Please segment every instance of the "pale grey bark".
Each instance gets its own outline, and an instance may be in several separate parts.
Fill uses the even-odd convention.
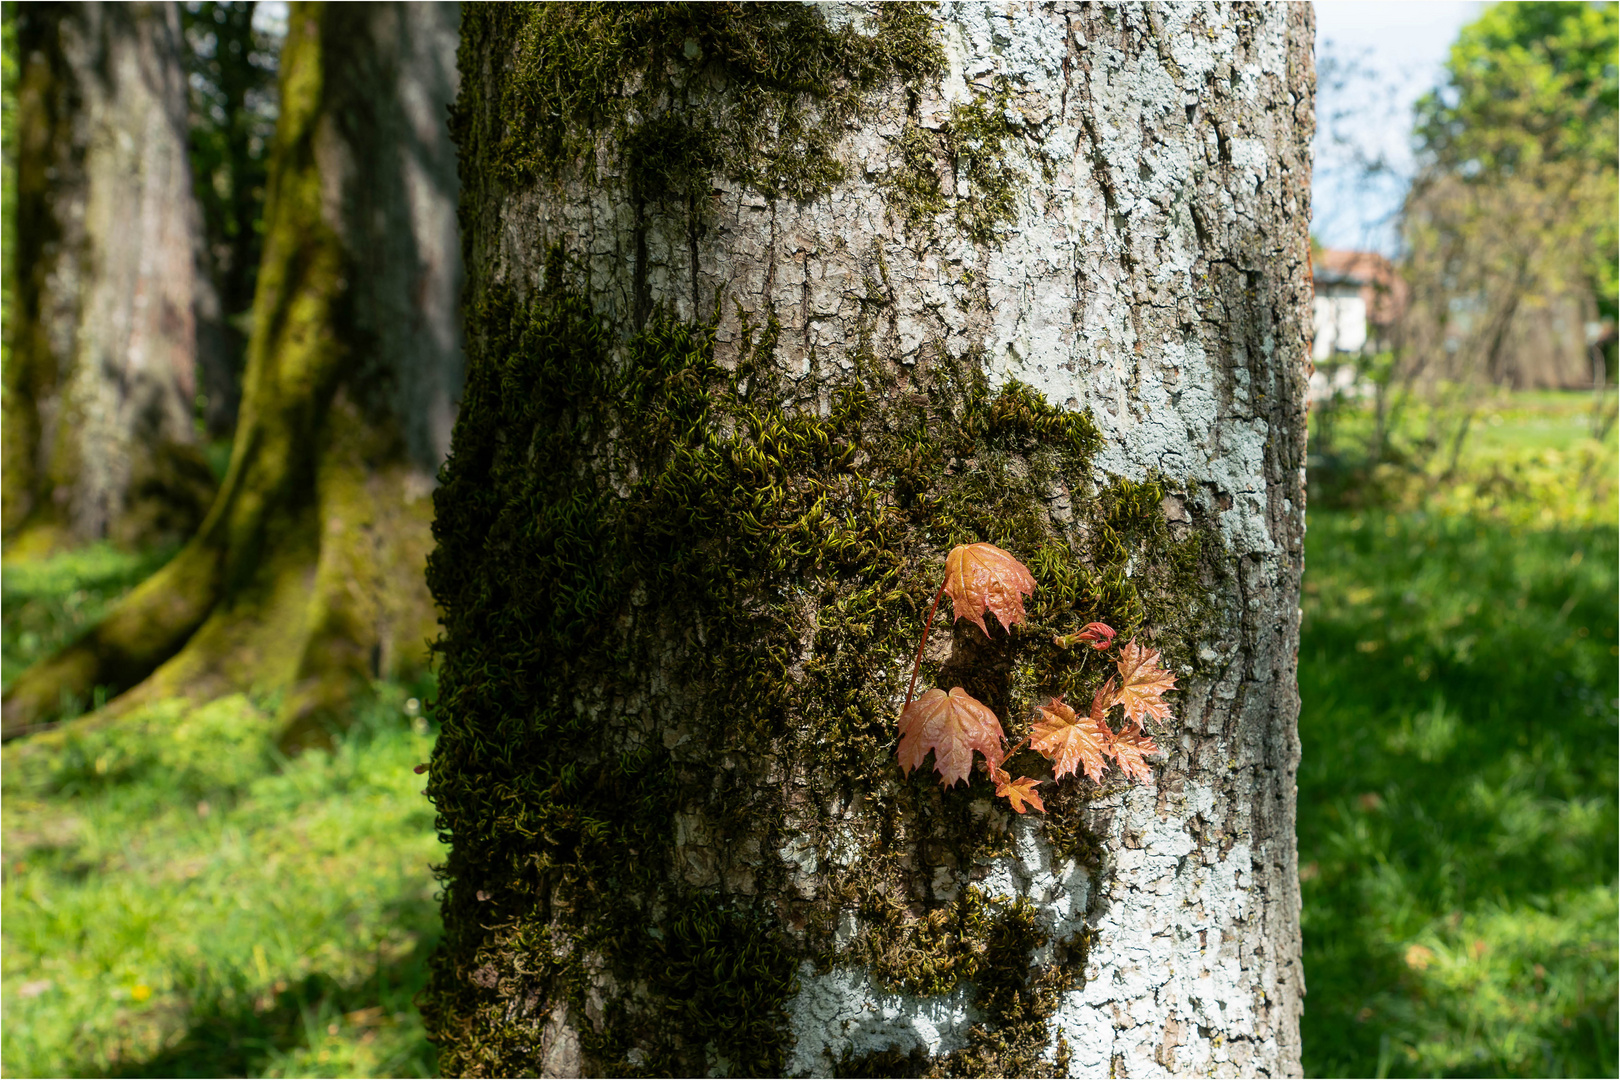
[[[23,14],[20,101],[20,244],[14,247],[20,301],[13,309],[12,362],[7,374],[7,449],[7,531],[27,522],[54,526],[75,542],[106,538],[134,541],[191,530],[206,509],[212,482],[193,447],[199,319],[216,315],[217,300],[198,266],[201,236],[187,153],[187,104],[178,9],[174,3],[38,5]]]
[[[1092,5],[943,2],[936,11],[950,72],[919,100],[920,126],[940,130],[952,111],[1005,79],[1018,133],[1006,146],[1019,177],[1015,218],[994,244],[973,243],[942,213],[932,240],[905,229],[886,198],[884,180],[898,169],[905,110],[899,90],[839,142],[850,178],[826,197],[799,204],[719,180],[701,233],[676,208],[639,215],[611,181],[487,193],[478,253],[489,275],[527,289],[544,279],[544,256],[555,242],[586,259],[594,305],[626,335],[658,304],[695,321],[721,311],[716,358],[734,364],[746,317],[757,328],[771,310],[783,327],[775,358],[797,389],[784,405],[829,408],[828,387],[868,332],[867,281],[886,284],[885,307],[871,345],[881,363],[909,367],[938,349],[958,358],[982,355],[993,385],[1021,379],[1059,407],[1091,410],[1105,438],[1096,478],[1166,476],[1217,525],[1226,572],[1218,605],[1229,617],[1197,643],[1205,674],[1183,678],[1166,759],[1150,784],[1105,797],[1085,813],[1108,849],[1100,875],[1055,860],[1026,818],[1015,821],[1017,855],[992,868],[982,888],[1035,902],[1054,938],[1091,931],[1083,984],[1069,993],[1051,1028],[1069,1043],[1071,1075],[1299,1075],[1302,982],[1294,825],[1297,697],[1295,677],[1303,525],[1303,393],[1307,374],[1309,177],[1314,83],[1312,10],[1306,5]],[[794,1002],[789,1072],[824,1074],[846,1053],[955,1049],[974,1019],[962,994],[924,1000],[877,987],[857,968],[805,969]],[[860,809],[846,808],[847,820],[789,819],[805,838],[779,852],[807,897],[825,874],[826,835],[861,836]],[[695,826],[675,840],[690,885],[725,888]],[[668,696],[653,675],[647,687],[625,692],[632,703]],[[829,5],[829,18],[863,19],[862,5]],[[948,204],[972,196],[943,176]]]

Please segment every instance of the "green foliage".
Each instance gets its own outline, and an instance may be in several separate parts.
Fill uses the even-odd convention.
[[[1620,514],[1616,480],[1620,465],[1620,435],[1615,428],[1615,395],[1549,391],[1533,393],[1500,392],[1462,405],[1409,399],[1380,419],[1372,406],[1342,399],[1312,408],[1308,463],[1312,507],[1328,508],[1428,509],[1447,514],[1479,515],[1499,521],[1541,526],[1611,522]]]
[[[644,936],[713,910],[717,896],[744,912],[756,899],[803,931],[780,946],[793,961],[835,962],[834,929],[843,911],[862,914],[849,955],[888,957],[881,980],[951,989],[999,923],[988,918],[967,941],[928,930],[957,900],[890,891],[890,881],[929,881],[931,867],[966,870],[1008,849],[1007,813],[974,808],[990,789],[976,777],[976,798],[943,799],[936,782],[903,778],[893,761],[895,712],[948,548],[981,539],[1025,555],[1038,586],[1016,644],[959,623],[953,660],[924,659],[928,682],[961,686],[1006,717],[1027,715],[1038,696],[1096,689],[1102,663],[1051,641],[1094,620],[1143,633],[1183,665],[1210,617],[1177,575],[1211,573],[1196,528],[1176,536],[1165,517],[1166,483],[1114,481],[1094,492],[1088,463],[1100,440],[1088,415],[1055,410],[1026,386],[990,390],[977,360],[890,374],[857,351],[846,375],[823,375],[826,405],[797,405],[773,355],[774,321],[749,327],[734,369],[715,362],[710,329],[655,311],[642,331],[621,344],[572,285],[578,271],[555,253],[534,297],[492,288],[470,313],[469,384],[440,490],[428,579],[444,613],[439,740],[428,785],[452,851],[446,867],[446,939],[422,1007],[452,1072],[515,1072],[538,1067],[532,1028],[513,1015],[565,987],[576,1018],[586,1016],[595,979],[717,1002],[713,1023],[733,1026],[743,1013],[681,981]],[[794,776],[795,803],[825,821],[831,806],[857,807],[848,840],[860,857],[806,897],[766,846],[783,843],[777,771]],[[609,1009],[581,1035],[606,1070],[708,1068],[700,1029]],[[1066,856],[1096,856],[1080,814],[1097,787],[1069,777],[1055,786],[1043,829]],[[750,933],[713,933],[714,969],[779,972],[748,995],[755,1004],[785,998],[793,965],[751,961]],[[989,997],[987,1032],[1044,1049],[1044,1016]],[[749,1044],[722,1051],[737,1067],[769,1072],[781,1039],[767,1038],[751,1019]],[[680,705],[672,716],[643,690],[654,671]],[[1030,972],[1027,958],[1014,974],[1057,987],[1072,971]],[[802,857],[828,866],[830,837],[817,837]]]
[[[613,4],[581,3],[500,6],[467,10],[464,49],[486,37],[511,44],[510,69],[501,82],[497,121],[460,111],[457,123],[499,123],[495,170],[510,185],[560,179],[563,169],[594,158],[600,137],[619,149],[631,196],[638,201],[668,200],[678,206],[703,207],[715,175],[748,185],[771,198],[808,199],[828,191],[845,173],[831,152],[847,121],[859,113],[869,93],[895,80],[911,81],[943,67],[927,11],[909,4],[879,4],[870,35],[851,22],[833,29],[813,7],[727,3]],[[713,100],[722,107],[695,107]]]
[[[1447,85],[1420,100],[1416,133],[1421,149],[1455,168],[1473,162],[1483,173],[1499,175],[1542,159],[1583,158],[1614,167],[1616,113],[1620,102],[1620,74],[1615,61],[1620,45],[1620,7],[1611,2],[1572,4],[1533,0],[1490,6],[1461,31],[1446,63]]]
[[[1542,1],[1491,5],[1460,33],[1446,64],[1446,85],[1422,98],[1416,108],[1416,140],[1428,174],[1454,175],[1479,188],[1499,187],[1514,180],[1523,181],[1560,200],[1559,212],[1591,232],[1575,253],[1605,316],[1616,316],[1617,240],[1615,211],[1616,157],[1620,144],[1620,71],[1615,60],[1620,43],[1620,7],[1613,3],[1559,3]],[[1591,176],[1591,182],[1567,183],[1574,176]]]
[[[1533,528],[1496,518],[1428,513],[1314,512],[1310,519],[1300,660],[1302,765],[1299,777],[1299,828],[1307,998],[1304,1029],[1306,1075],[1613,1076],[1617,1042],[1616,591],[1617,535],[1612,522]]]
[[[167,701],[105,726],[91,720],[5,747],[0,833],[4,842],[3,1052],[8,1075],[249,1076],[431,1075],[435,1061],[411,1005],[438,929],[429,864],[438,854],[413,765],[429,752],[433,734],[422,720],[414,731],[400,709],[407,688],[385,686],[332,753],[312,752],[290,762],[274,753],[274,708],[236,695],[197,709]]]

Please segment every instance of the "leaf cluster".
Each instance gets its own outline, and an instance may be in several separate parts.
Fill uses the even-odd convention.
[[[1129,778],[1145,781],[1152,777],[1143,757],[1161,752],[1141,728],[1144,719],[1167,720],[1171,715],[1162,695],[1174,687],[1175,677],[1159,665],[1159,652],[1131,641],[1123,647],[1117,660],[1118,680],[1110,678],[1094,695],[1089,717],[1081,720],[1060,695],[1038,709],[1041,719],[1026,738],[1030,746],[1053,763],[1055,780],[1082,769],[1093,782],[1103,779],[1108,756],[1114,758]],[[936,688],[905,704],[900,717],[899,762],[908,773],[921,766],[931,751],[944,787],[966,780],[976,751],[1000,796],[1022,815],[1028,805],[1045,812],[1034,778],[1023,776],[1014,781],[1001,765],[1022,743],[1006,748],[1005,735],[995,712],[958,686],[947,693]],[[940,592],[951,597],[955,619],[971,621],[988,637],[984,614],[993,614],[1007,631],[1025,620],[1023,597],[1034,593],[1035,581],[1026,567],[1007,551],[983,542],[952,548]],[[1092,622],[1075,634],[1053,639],[1060,648],[1083,642],[1100,651],[1110,648],[1117,633],[1105,623]],[[1116,704],[1124,708],[1126,726],[1116,733],[1106,715]],[[918,646],[918,665],[933,621],[931,609]]]

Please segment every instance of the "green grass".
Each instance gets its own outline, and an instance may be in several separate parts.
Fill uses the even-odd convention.
[[[7,687],[31,663],[51,654],[88,626],[129,589],[163,565],[177,550],[173,548],[127,553],[106,542],[36,560],[6,560],[0,574],[0,683]]]
[[[425,698],[432,687],[381,686],[334,751],[285,760],[273,750],[272,704],[235,696],[196,709],[168,703],[105,726],[91,718],[4,748],[0,832],[3,842],[0,1060],[6,1075],[205,1076],[431,1076],[435,1060],[412,1002],[439,930],[430,863],[439,857],[431,810],[412,767],[427,758],[434,735],[428,723],[405,715],[407,694]],[[71,634],[164,556],[137,557],[93,549],[39,563],[4,566],[6,673]]]
[[[1539,476],[1538,483],[1489,491],[1434,490],[1419,510],[1310,512],[1300,662],[1302,763],[1299,784],[1299,832],[1306,980],[1305,1075],[1614,1076],[1617,1068],[1617,656],[1617,535],[1613,517],[1614,435],[1595,453],[1608,494],[1582,498],[1596,486],[1569,442],[1578,415],[1531,399],[1508,403],[1498,439],[1468,449],[1464,462],[1475,477],[1494,465]]]

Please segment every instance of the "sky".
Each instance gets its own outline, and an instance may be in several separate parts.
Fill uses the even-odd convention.
[[[1397,240],[1391,224],[1413,169],[1410,139],[1413,102],[1440,81],[1443,63],[1461,27],[1479,16],[1485,5],[1477,0],[1321,0],[1317,1],[1318,125],[1313,193],[1313,234],[1327,247],[1370,249],[1394,255]],[[1381,158],[1388,171],[1370,175],[1361,163]]]

